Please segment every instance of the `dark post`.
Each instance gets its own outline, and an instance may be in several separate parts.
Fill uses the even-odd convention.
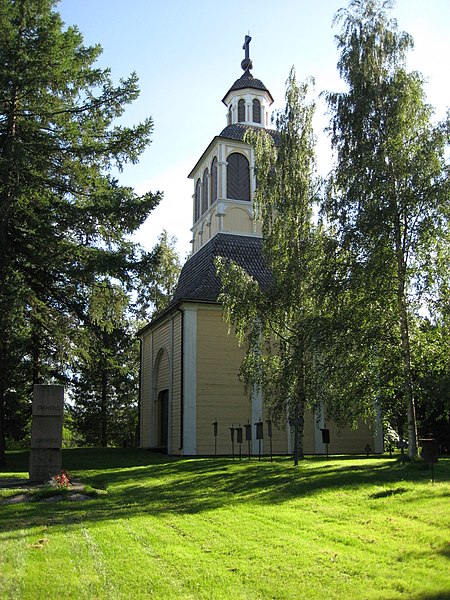
[[[234,435],[235,429],[234,427],[230,427],[231,438],[232,448],[232,454],[234,460]]]
[[[267,421],[268,431],[268,435],[270,443],[270,457],[271,463],[273,460],[273,456],[272,437],[272,421],[270,420]]]
[[[323,428],[322,430],[321,428],[322,438],[322,444],[323,442],[326,446],[326,455],[328,459],[328,446],[330,442],[330,433],[329,429],[325,428]]]
[[[261,458],[261,441],[263,438],[263,423],[264,422],[260,421],[256,423],[255,422],[256,432],[256,439],[258,440],[259,444],[259,461]]]
[[[218,421],[216,420],[212,423],[213,427],[214,441],[215,451],[215,455],[217,455],[217,445],[218,427]]]
[[[239,445],[239,458],[241,461],[242,457],[242,449],[243,435],[243,431],[241,426],[239,425],[240,426],[236,429],[237,437],[237,441]]]
[[[248,455],[250,461],[251,453],[251,443],[252,437],[251,428],[251,424],[249,423],[245,425],[244,424],[245,430],[245,436],[246,440],[248,443]]]

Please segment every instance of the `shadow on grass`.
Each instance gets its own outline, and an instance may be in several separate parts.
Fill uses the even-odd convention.
[[[78,503],[66,501],[52,504],[33,502],[4,506],[0,518],[0,531],[10,531],[12,538],[19,534],[16,529],[50,525],[67,525],[71,523],[107,520],[149,515],[192,514],[246,502],[255,504],[274,505],[313,495],[328,490],[350,491],[365,485],[382,486],[382,490],[367,496],[367,501],[379,501],[408,492],[405,482],[428,482],[430,477],[429,471],[422,465],[410,464],[403,466],[389,459],[371,459],[311,457],[304,461],[296,469],[289,458],[276,458],[274,462],[235,460],[227,458],[181,459],[157,455],[144,450],[126,449],[72,449],[63,452],[63,466],[90,487],[108,489],[108,495]],[[442,480],[450,475],[450,460],[435,465],[436,477],[442,471]],[[19,472],[18,468],[26,459],[17,452],[11,464],[11,472]],[[402,487],[396,487],[401,481]]]
[[[438,592],[431,594],[426,593],[415,596],[410,600],[449,600],[450,598],[450,590],[442,590],[441,592]]]

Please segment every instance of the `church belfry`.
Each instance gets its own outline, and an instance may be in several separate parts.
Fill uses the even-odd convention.
[[[230,455],[230,429],[236,432],[236,424],[248,424],[250,433],[269,419],[261,389],[246,389],[239,377],[244,353],[225,323],[220,298],[222,283],[216,269],[217,256],[239,265],[263,290],[273,285],[273,279],[264,259],[263,242],[259,223],[254,219],[253,201],[256,184],[253,148],[245,140],[246,131],[262,129],[268,121],[268,111],[273,97],[261,81],[253,77],[250,55],[250,36],[246,36],[243,48],[245,52],[241,66],[244,72],[231,86],[223,100],[227,110],[228,123],[221,133],[213,138],[190,173],[193,184],[192,254],[183,266],[174,295],[168,306],[137,333],[141,341],[140,419],[140,445],[170,454],[185,456]],[[382,452],[382,428],[363,423],[358,431],[340,430],[322,414],[305,413],[304,434],[304,452],[322,454],[328,451],[321,434],[326,427],[330,432],[333,453],[359,453],[367,444],[377,452]],[[288,420],[285,427],[274,427],[269,449],[275,454],[292,453],[293,439]],[[249,440],[249,450],[254,456],[264,454],[264,441],[253,434]],[[275,130],[265,129],[277,146],[281,138]]]
[[[251,74],[253,66],[250,56],[250,47],[251,37],[246,35],[243,47],[245,54],[241,64],[244,73],[232,85],[222,100],[227,108],[227,126],[211,142],[189,175],[194,182],[192,241],[193,255],[218,233],[226,233],[257,237],[261,236],[260,227],[255,223],[252,201],[256,184],[253,150],[243,139],[248,128],[265,128],[269,121],[269,108],[273,101],[271,94],[262,82]]]
[[[241,64],[241,66],[244,71],[243,75],[235,81],[222,100],[228,109],[227,125],[231,125],[237,123],[244,123],[255,126],[262,127],[267,127],[269,122],[269,107],[273,103],[273,99],[269,91],[262,82],[254,77],[251,72],[253,66],[250,56],[249,46],[252,38],[247,35],[243,47],[245,51],[245,57]]]

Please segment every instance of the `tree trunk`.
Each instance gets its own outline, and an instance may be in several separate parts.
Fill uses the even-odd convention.
[[[102,447],[107,447],[107,422],[108,418],[107,409],[107,374],[105,366],[102,371],[101,378],[101,443]]]
[[[16,135],[17,107],[17,87],[13,85],[10,101],[10,106],[7,116],[6,130],[0,150],[0,180],[2,184],[2,191],[0,196],[0,329],[3,339],[0,343],[0,464],[6,464],[6,433],[5,429],[6,423],[6,397],[9,375],[8,370],[9,366],[8,342],[5,338],[6,325],[8,321],[8,302],[7,298],[8,276],[11,261],[10,257],[8,233],[11,208],[14,200],[14,186],[18,175],[13,167],[13,148]],[[23,22],[23,8],[21,16]]]
[[[5,415],[6,410],[5,401],[5,390],[3,372],[1,364],[2,361],[0,357],[0,465],[6,465],[6,448]]]
[[[397,264],[397,302],[401,340],[403,379],[403,385],[407,411],[408,447],[408,455],[411,459],[417,456],[418,451],[417,434],[415,407],[415,402],[413,390],[409,331],[406,296],[406,267],[402,242],[400,219],[397,211],[395,222],[395,237]]]

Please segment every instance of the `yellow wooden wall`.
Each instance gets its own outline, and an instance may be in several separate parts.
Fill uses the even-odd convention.
[[[147,332],[141,339],[141,379],[140,402],[140,447],[149,447],[150,441],[150,413],[152,402],[152,369],[153,365],[152,354],[152,337],[150,332]]]
[[[373,430],[365,423],[360,423],[356,430],[349,427],[343,428],[339,428],[336,424],[331,421],[329,421],[326,426],[330,431],[329,454],[352,453],[364,453],[366,445],[368,444],[373,452],[374,446]]]
[[[244,391],[244,387],[237,376],[244,353],[239,349],[235,336],[227,333],[227,327],[222,318],[222,312],[220,308],[210,309],[205,307],[198,310],[197,317],[198,330],[197,337],[197,452],[201,455],[214,453],[214,440],[212,423],[217,420],[219,424],[219,434],[217,440],[217,448],[218,454],[231,454],[231,441],[229,427],[242,425],[251,419],[251,406],[250,395]]]
[[[234,333],[228,334],[227,327],[222,318],[222,312],[219,306],[199,304],[197,312],[197,370],[196,375],[197,387],[196,446],[198,455],[214,455],[213,421],[218,421],[217,454],[231,454],[232,447],[229,427],[243,427],[249,421],[252,426],[252,437],[256,438],[250,391],[246,392],[238,376],[244,350],[239,349]],[[141,425],[141,446],[148,447],[157,444],[158,415],[155,404],[158,393],[164,389],[169,389],[169,446],[171,454],[182,454],[181,442],[182,346],[182,314],[177,310],[142,336]],[[348,428],[341,430],[329,420],[326,425],[330,430],[331,441],[328,453],[363,453],[367,443],[374,449],[373,434],[371,428],[363,424],[356,431]],[[277,429],[274,424],[272,442],[273,454],[286,454],[288,450],[288,435],[291,439],[290,448],[293,449],[293,429],[289,435],[288,427]],[[304,450],[306,454],[315,453],[315,418],[311,412],[305,415]],[[270,446],[267,430],[267,412],[263,405],[262,416],[264,423],[263,453],[268,455]],[[248,453],[244,430],[243,453]],[[235,452],[240,451],[235,437]]]
[[[176,454],[180,449],[180,428],[181,370],[181,314],[176,312],[155,325],[151,330],[147,330],[142,336],[141,377],[141,447],[153,447],[158,445],[159,412],[156,402],[159,392],[165,389],[169,389],[169,432],[171,452]]]

